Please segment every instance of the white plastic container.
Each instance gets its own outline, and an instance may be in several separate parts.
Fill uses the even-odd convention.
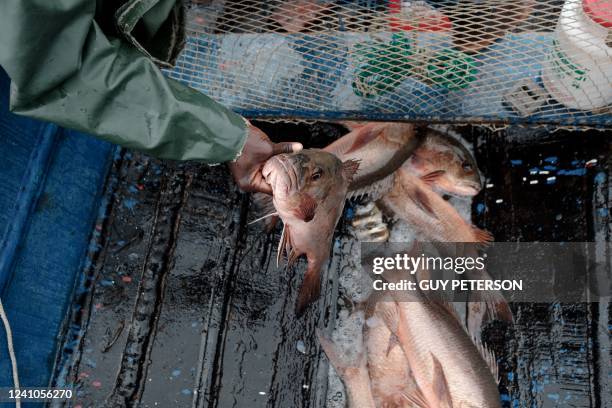
[[[595,110],[612,104],[612,49],[608,44],[612,27],[612,2],[608,0],[567,0],[562,10],[557,26],[551,49],[543,65],[542,78],[543,83],[550,95],[567,107],[582,110]]]

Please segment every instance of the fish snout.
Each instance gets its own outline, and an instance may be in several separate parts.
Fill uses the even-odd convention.
[[[279,171],[285,171],[287,167],[287,159],[286,154],[278,154],[268,159],[264,166],[262,170],[262,175],[266,180],[275,173]]]
[[[270,183],[271,181],[270,179],[272,174],[274,173],[275,168],[278,164],[279,163],[275,163],[275,157],[272,157],[265,163],[262,169],[262,175],[266,182]]]
[[[267,183],[271,186],[273,193],[276,198],[280,198],[286,196],[296,184],[294,167],[288,154],[280,154],[272,157],[266,162],[262,170],[262,175]]]
[[[481,183],[472,181],[466,181],[462,183],[460,183],[459,188],[462,195],[469,196],[474,196],[478,194],[482,189]]]

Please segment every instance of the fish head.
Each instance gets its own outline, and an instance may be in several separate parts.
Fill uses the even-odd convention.
[[[465,155],[454,155],[446,171],[448,176],[447,178],[448,182],[446,186],[444,186],[450,193],[462,196],[474,196],[478,194],[482,188],[482,183],[479,170],[474,159],[468,151]]]
[[[482,181],[476,161],[470,151],[460,142],[448,136],[429,129],[426,141],[415,152],[409,161],[412,168],[416,169],[418,174],[424,175],[439,171],[443,172],[436,182],[436,186],[453,195],[466,196],[473,196],[479,193],[482,188]]]
[[[319,208],[326,208],[325,203],[343,203],[347,189],[353,175],[358,167],[358,163],[354,161],[341,162],[335,155],[318,149],[307,149],[297,153],[276,155],[267,161],[262,171],[263,177],[273,190],[273,199],[275,207],[285,222],[293,217],[306,222],[311,221]]]

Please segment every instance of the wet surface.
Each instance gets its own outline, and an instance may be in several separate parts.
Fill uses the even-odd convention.
[[[75,406],[125,406],[272,407],[325,406],[329,369],[314,336],[315,327],[334,326],[338,305],[338,268],[352,247],[344,237],[335,242],[333,260],[324,275],[321,300],[299,320],[294,317],[295,298],[306,265],[303,261],[290,271],[275,265],[276,246],[281,233],[264,235],[259,224],[247,225],[254,217],[249,195],[238,193],[223,166],[181,165],[153,160],[138,154],[125,153],[116,160],[107,184],[107,201],[92,237],[89,260],[77,289],[55,375],[56,385],[77,384],[78,396]],[[542,131],[496,133],[468,128],[460,130],[475,145],[479,165],[489,185],[473,202],[472,212],[475,223],[492,231],[498,241],[529,240],[610,241],[609,208],[610,141],[603,134],[559,133],[550,135]],[[500,358],[502,399],[505,406],[554,406],[603,407],[612,404],[610,381],[610,310],[607,304],[550,305],[546,304],[515,304],[515,327],[492,324],[484,329],[484,337]],[[273,136],[305,141],[310,146],[322,146],[343,133],[342,127],[329,124],[296,125],[282,124],[261,124]]]
[[[479,134],[477,140],[477,153],[479,166],[487,178],[488,188],[474,201],[475,222],[492,231],[497,241],[598,241],[602,244],[607,241],[607,256],[609,265],[611,232],[609,220],[610,194],[610,162],[611,142],[608,135],[600,133],[580,133],[560,132],[551,134],[542,130],[528,131],[511,131],[503,144],[495,134]],[[520,401],[519,406],[555,406],[602,407],[612,405],[612,393],[610,387],[610,308],[605,304],[514,304],[515,326],[504,330],[485,330],[484,337],[501,358],[502,380],[500,386],[502,397],[515,404]]]

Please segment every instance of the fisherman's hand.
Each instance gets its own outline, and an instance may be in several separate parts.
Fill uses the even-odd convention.
[[[266,161],[275,154],[298,152],[304,147],[299,143],[290,142],[278,143],[273,143],[264,132],[249,123],[247,139],[241,154],[236,160],[228,164],[230,170],[236,183],[243,191],[252,192],[260,192],[272,194],[272,189],[265,181],[261,171]]]

